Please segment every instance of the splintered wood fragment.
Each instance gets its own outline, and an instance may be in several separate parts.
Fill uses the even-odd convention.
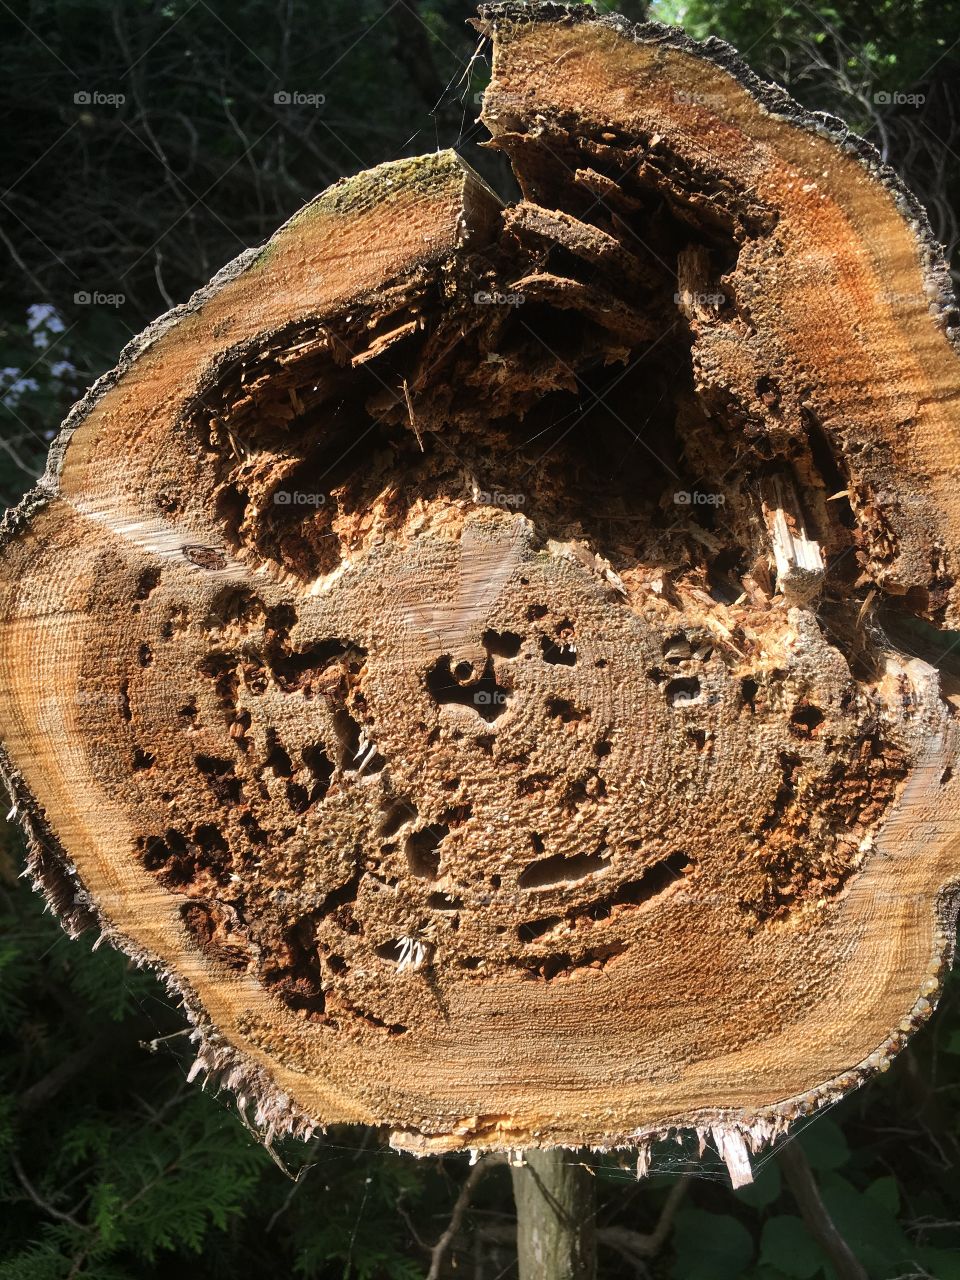
[[[613,179],[590,168],[578,168],[574,175],[575,183],[601,198],[606,207],[616,204],[627,211],[641,211],[644,207],[644,201],[636,196],[632,196]],[[636,238],[636,233],[631,229],[629,234],[631,238]],[[619,216],[611,211],[611,220]]]
[[[589,316],[607,328],[633,343],[656,340],[663,331],[654,321],[605,291],[574,279],[546,272],[535,272],[510,282],[510,292],[526,301],[547,302],[558,308],[576,310]]]
[[[418,426],[414,410],[412,398],[407,379],[403,379],[403,391],[408,414],[409,424],[415,435],[421,452],[424,452],[424,445],[422,435]]]
[[[677,258],[677,290],[676,301],[683,315],[690,321],[708,323],[715,318],[725,299],[720,287],[712,281],[709,251],[704,246],[690,245],[681,250]]]
[[[366,349],[352,356],[351,362],[354,367],[364,364],[380,356],[393,345],[417,332],[419,325],[418,320],[414,319],[378,336]]]
[[[660,282],[657,273],[641,261],[621,239],[562,210],[546,210],[524,200],[513,208],[504,211],[504,230],[546,250],[559,247],[599,269],[601,274],[617,273],[638,287],[657,287]]]
[[[877,593],[875,588],[871,588],[868,592],[857,614],[857,625],[860,626],[868,615],[875,599]]]
[[[329,346],[330,341],[328,335],[321,334],[294,345],[281,348],[277,353],[277,359],[283,364],[292,363],[309,355],[315,354]]]
[[[950,958],[957,913],[958,726],[937,671],[864,622],[861,608],[941,627],[960,626],[960,371],[945,269],[918,206],[868,147],[755,81],[728,51],[578,7],[505,4],[481,10],[494,58],[483,114],[524,195],[510,210],[451,152],[395,162],[338,183],[136,341],[68,417],[43,484],[6,518],[0,537],[0,769],[30,844],[29,870],[72,933],[87,926],[162,974],[195,1026],[197,1073],[237,1093],[244,1116],[266,1138],[340,1122],[389,1126],[394,1144],[414,1152],[634,1146],[641,1176],[658,1137],[712,1139],[736,1184],[749,1178],[748,1154],[885,1067],[933,1011]]]
[[[746,1142],[738,1129],[718,1126],[712,1128],[712,1135],[720,1156],[726,1165],[731,1179],[731,1183],[734,1189],[753,1183],[753,1174]]]
[[[777,585],[784,594],[806,601],[819,592],[823,584],[825,568],[822,554],[818,543],[808,537],[804,526],[799,499],[791,482],[783,476],[773,476],[765,480],[763,486],[765,518],[770,535],[777,573]]]

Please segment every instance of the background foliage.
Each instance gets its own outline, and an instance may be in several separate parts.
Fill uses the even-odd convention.
[[[324,185],[382,160],[456,143],[506,193],[508,180],[494,158],[477,151],[476,100],[488,70],[481,59],[466,71],[476,44],[466,0],[115,0],[0,0],[0,109],[4,130],[0,239],[7,253],[0,307],[0,502],[12,504],[40,472],[47,445],[70,403],[149,319],[189,293],[244,247],[258,243]],[[422,1275],[466,1172],[462,1158],[419,1163],[389,1152],[376,1132],[345,1129],[267,1153],[244,1127],[233,1103],[184,1082],[191,1056],[181,1014],[155,980],[110,951],[68,941],[21,878],[22,852],[9,826],[0,845],[0,1280],[125,1280],[192,1275],[411,1280]],[[960,170],[960,0],[799,1],[695,0],[654,5],[651,15],[732,40],[761,74],[778,79],[809,106],[839,113],[880,148],[926,201],[938,236],[957,253]],[[960,1107],[960,999],[955,981],[932,1024],[882,1077],[799,1133],[829,1210],[873,1278],[960,1277],[960,1189],[956,1177]],[[695,1171],[663,1248],[642,1263],[604,1245],[602,1274],[697,1280],[811,1280],[831,1274],[768,1157],[754,1186],[734,1195],[718,1168],[672,1146],[660,1151],[657,1177],[638,1185],[620,1157],[584,1156],[598,1177],[599,1225],[650,1232],[671,1189],[688,1169]],[[511,1198],[507,1171],[496,1168],[481,1183],[450,1263],[477,1280],[511,1275]],[[645,4],[632,0],[616,7],[641,19]],[[283,95],[322,95],[323,102],[283,102]]]

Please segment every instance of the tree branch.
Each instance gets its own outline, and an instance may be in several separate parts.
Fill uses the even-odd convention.
[[[685,1175],[671,1188],[654,1228],[649,1234],[618,1226],[598,1227],[596,1234],[598,1244],[612,1249],[636,1267],[660,1253],[665,1246],[677,1212],[692,1182],[691,1175]],[[499,1244],[516,1246],[516,1227],[515,1223],[487,1223],[479,1230],[482,1239]]]
[[[691,1175],[684,1175],[672,1187],[664,1203],[654,1229],[649,1233],[641,1233],[625,1227],[613,1226],[598,1229],[597,1235],[598,1241],[632,1258],[643,1259],[655,1256],[663,1249],[677,1212],[688,1190],[691,1180]]]
[[[54,1219],[68,1224],[77,1229],[83,1231],[89,1229],[71,1213],[63,1212],[41,1197],[28,1178],[16,1154],[11,1152],[9,1158],[15,1173],[20,1183],[30,1200],[40,1209]]]
[[[829,1260],[839,1280],[868,1280],[867,1272],[836,1227],[822,1199],[813,1173],[799,1142],[789,1141],[777,1151],[776,1158],[806,1226]]]
[[[501,1155],[492,1154],[478,1160],[469,1173],[459,1192],[448,1226],[431,1250],[431,1261],[426,1280],[438,1280],[443,1262],[459,1231],[463,1218],[478,1184],[486,1172],[495,1165],[505,1163],[505,1158]]]

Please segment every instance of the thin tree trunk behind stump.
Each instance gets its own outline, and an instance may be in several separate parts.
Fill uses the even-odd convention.
[[[512,1168],[518,1225],[517,1237],[519,1280],[596,1280],[595,1181],[588,1169],[564,1149],[527,1151],[522,1166]]]

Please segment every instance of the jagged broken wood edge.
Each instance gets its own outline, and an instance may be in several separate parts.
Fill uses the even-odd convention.
[[[10,816],[24,829],[28,853],[25,872],[71,938],[95,924],[101,930],[96,946],[105,940],[139,966],[153,969],[170,994],[181,1001],[198,1048],[189,1079],[205,1071],[206,1083],[230,1089],[248,1128],[247,1109],[252,1105],[254,1132],[269,1148],[274,1138],[287,1135],[308,1140],[319,1126],[258,1066],[220,1035],[191,986],[130,938],[116,930],[84,887],[70,856],[50,828],[20,774],[0,742],[0,778],[13,804]],[[476,25],[486,35],[494,34],[499,21],[527,24],[536,22],[597,23],[639,44],[657,43],[714,64],[740,84],[769,113],[827,140],[853,158],[894,197],[895,205],[915,237],[929,309],[953,347],[960,353],[960,316],[944,254],[920,201],[875,149],[834,115],[807,110],[778,85],[760,80],[731,45],[714,37],[699,43],[680,29],[653,22],[635,24],[616,14],[600,15],[585,5],[507,3],[482,5]],[[750,1158],[782,1137],[795,1120],[831,1105],[889,1067],[894,1056],[934,1010],[954,957],[960,902],[959,881],[943,888],[936,903],[936,966],[925,981],[910,1016],[865,1059],[813,1089],[753,1113],[733,1108],[708,1109],[635,1131],[624,1140],[591,1151],[630,1150],[636,1153],[638,1178],[650,1172],[654,1142],[695,1133],[703,1156],[709,1136],[736,1187],[752,1181]],[[36,486],[0,520],[0,551],[28,525],[31,517],[58,496],[62,463],[74,432],[102,399],[159,338],[265,257],[277,235],[323,201],[346,200],[385,165],[330,186],[285,223],[264,246],[245,251],[226,265],[188,301],[167,311],[124,347],[115,368],[100,377],[70,411],[50,449],[46,470]],[[396,1130],[390,1135],[393,1146],[417,1155],[433,1153],[432,1139]],[[426,164],[438,158],[428,155],[389,166]],[[493,1142],[488,1149],[514,1151],[509,1145]]]
[[[534,23],[563,22],[569,25],[590,24],[607,28],[637,44],[656,44],[711,63],[728,74],[770,115],[832,142],[841,152],[855,159],[864,170],[894,197],[896,208],[916,237],[931,314],[938,320],[950,344],[960,353],[960,308],[943,246],[936,238],[925,208],[897,171],[885,162],[875,146],[854,132],[841,118],[827,112],[809,110],[776,83],[759,78],[735,47],[714,35],[700,42],[680,28],[654,21],[636,23],[616,13],[598,13],[590,4],[561,4],[552,0],[498,0],[478,6],[479,18],[471,21],[483,35],[493,38],[498,21],[525,26]]]

